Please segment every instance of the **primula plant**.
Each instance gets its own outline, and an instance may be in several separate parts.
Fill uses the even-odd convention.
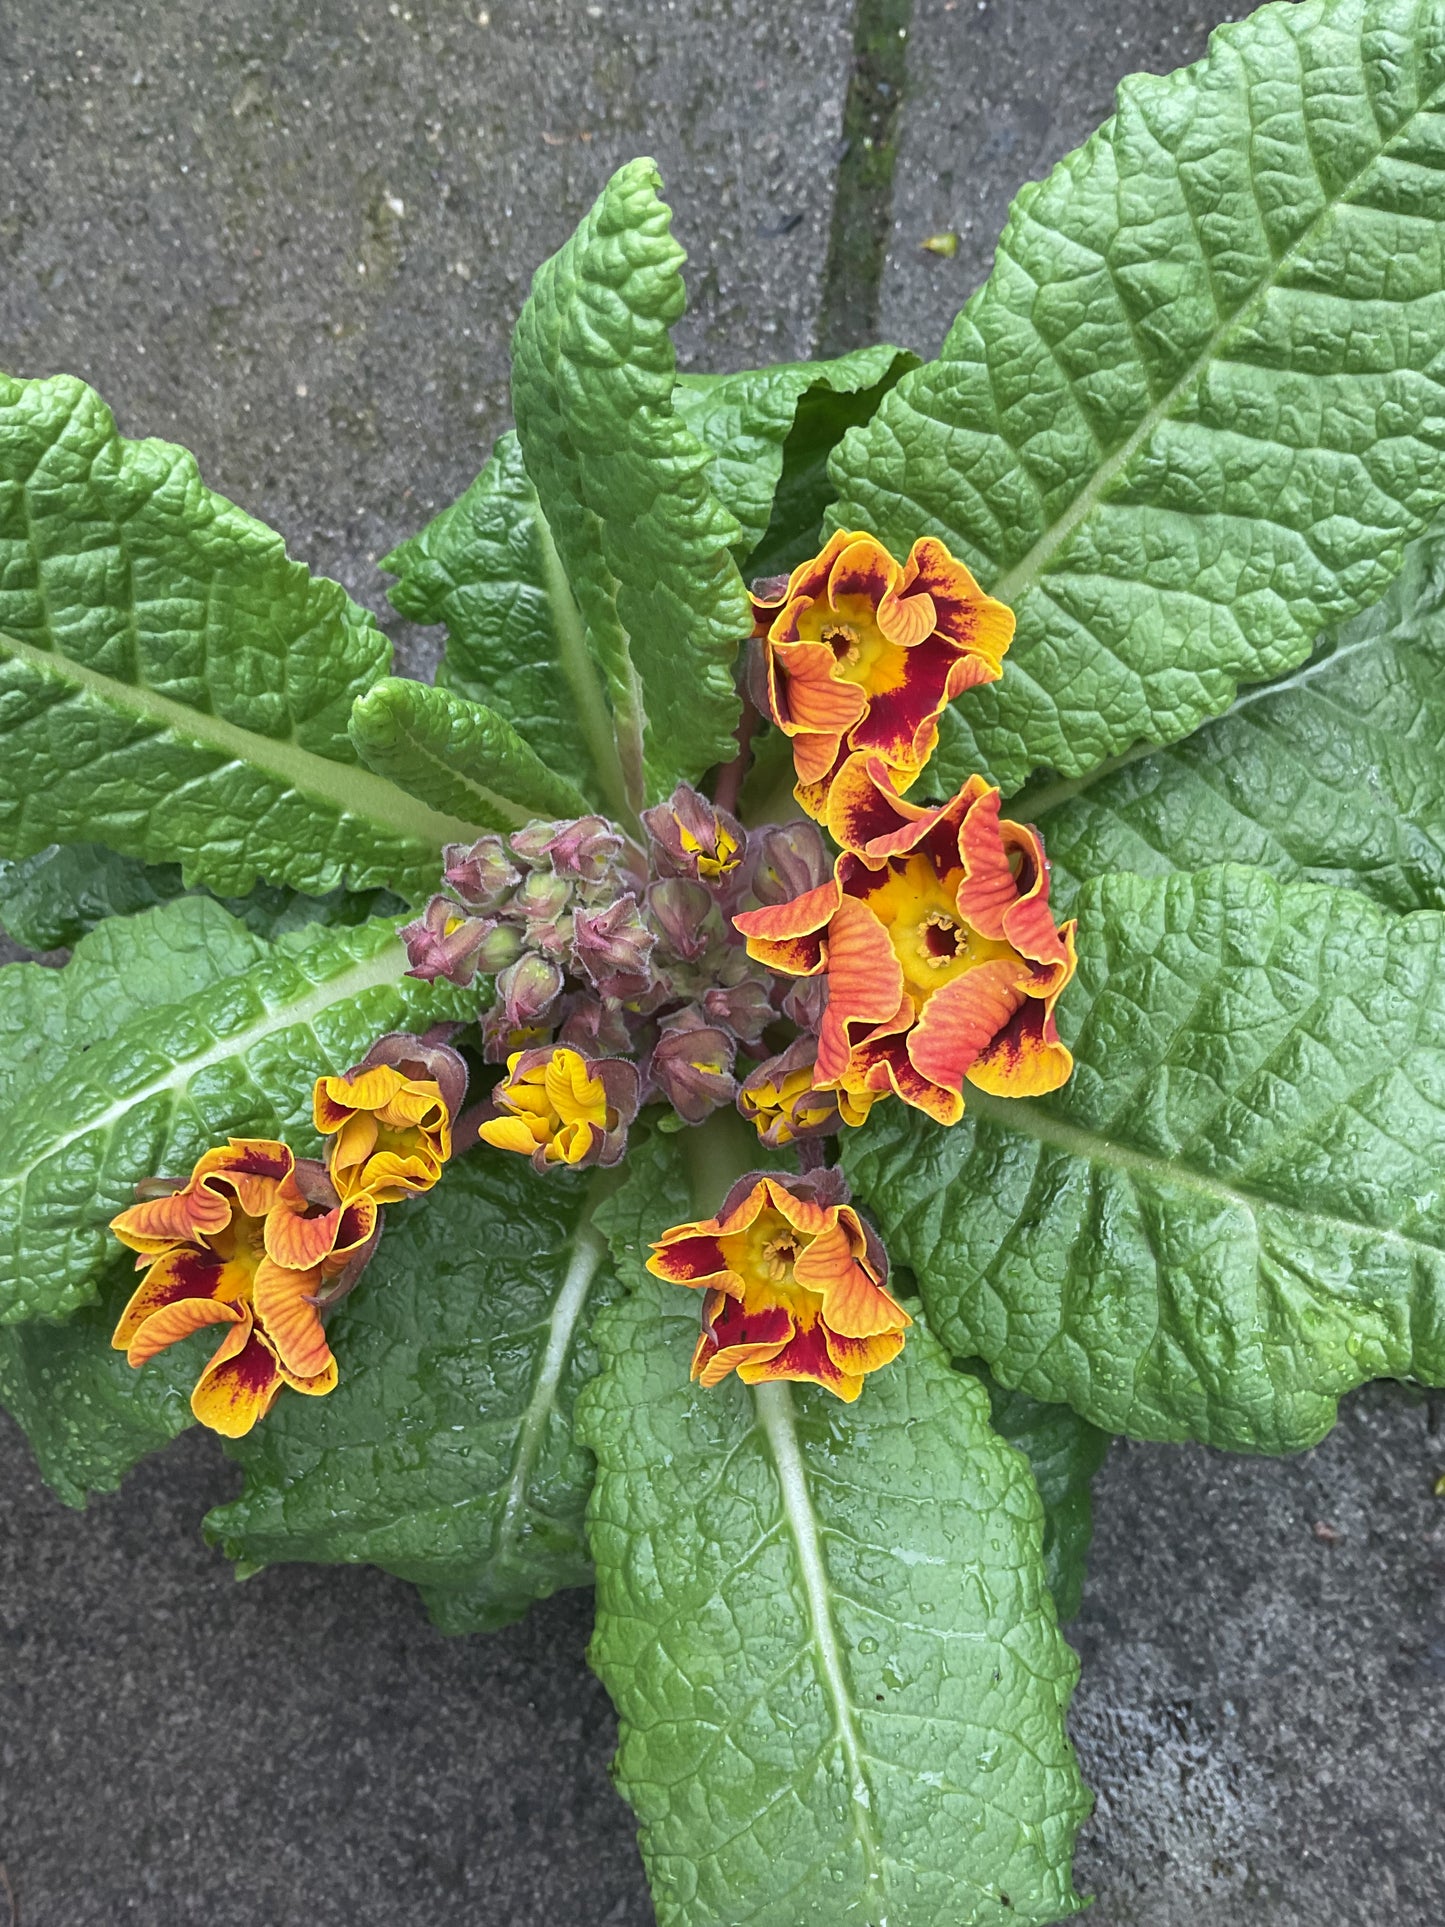
[[[1200,66],[1122,85],[1115,117],[1015,205],[992,270],[931,364],[895,348],[720,376],[678,376],[669,334],[685,295],[652,163],[625,166],[533,285],[512,344],[515,423],[462,498],[387,558],[397,610],[447,632],[435,686],[394,678],[374,619],[202,482],[184,450],[121,438],[103,402],[75,379],[0,380],[0,917],[19,939],[72,956],[0,971],[0,1391],[60,1496],[79,1504],[192,1421],[225,1435],[245,1489],[205,1523],[244,1575],[280,1560],[372,1561],[415,1582],[442,1628],[493,1629],[560,1587],[596,1585],[594,1664],[618,1707],[617,1783],[634,1807],[659,1919],[676,1927],[972,1927],[1070,1916],[1072,1841],[1089,1805],[1065,1731],[1092,1475],[1110,1434],[1290,1453],[1321,1438],[1343,1393],[1373,1377],[1445,1384],[1445,547],[1429,530],[1445,490],[1445,17],[1424,0],[1302,0],[1219,30]]]

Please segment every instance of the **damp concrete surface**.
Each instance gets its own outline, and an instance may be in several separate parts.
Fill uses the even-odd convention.
[[[196,449],[207,480],[282,530],[296,553],[383,616],[411,673],[429,673],[437,641],[390,616],[375,559],[464,487],[508,418],[506,342],[534,266],[568,234],[614,165],[640,152],[659,158],[687,253],[691,311],[677,333],[683,365],[705,371],[809,354],[818,335],[854,48],[854,8],[842,0],[492,0],[492,5],[153,0],[104,13],[11,0],[0,33],[0,366],[24,375],[70,369],[108,396],[127,434],[171,437]],[[44,1491],[18,1430],[0,1418],[0,1850],[21,1927],[399,1927],[642,1927],[651,1918],[628,1813],[605,1776],[616,1727],[584,1660],[590,1599],[563,1594],[498,1636],[446,1640],[427,1624],[410,1589],[371,1569],[279,1568],[237,1586],[197,1523],[237,1482],[212,1440],[191,1433],[81,1516]],[[1199,1448],[1117,1444],[1096,1484],[1097,1535],[1085,1608],[1071,1635],[1084,1661],[1072,1726],[1099,1806],[1081,1841],[1078,1875],[1097,1927],[1432,1927],[1445,1918],[1445,1507],[1432,1491],[1445,1459],[1438,1411],[1394,1387],[1346,1400],[1339,1427],[1314,1451],[1283,1463],[1233,1458]],[[915,0],[898,100],[879,109],[897,158],[866,301],[884,334],[930,353],[988,264],[1009,198],[1104,118],[1121,75],[1193,59],[1227,9],[1177,0]],[[960,237],[952,260],[919,246],[940,231]]]

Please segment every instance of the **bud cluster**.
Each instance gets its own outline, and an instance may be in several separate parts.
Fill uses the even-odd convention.
[[[645,852],[602,816],[532,824],[510,836],[492,835],[444,850],[444,889],[403,932],[413,976],[468,985],[480,977],[493,978],[491,1001],[481,1018],[486,1060],[504,1064],[516,1053],[554,1044],[593,1060],[632,1059],[640,1072],[640,1102],[664,1100],[689,1124],[736,1100],[740,1085],[769,1054],[764,1032],[781,1018],[814,1029],[819,995],[813,982],[788,980],[751,960],[731,918],[742,908],[786,902],[821,883],[830,871],[822,840],[812,823],[773,824],[748,835],[733,816],[685,784],[666,802],[644,812]]]

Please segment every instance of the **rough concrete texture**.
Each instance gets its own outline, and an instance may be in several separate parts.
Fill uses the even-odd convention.
[[[168,434],[198,449],[207,478],[283,529],[298,553],[380,607],[373,558],[466,483],[505,417],[505,340],[532,267],[568,230],[612,165],[638,150],[660,157],[692,260],[683,356],[700,368],[808,352],[848,65],[846,1],[699,0],[387,7],[378,0],[135,6],[107,20],[11,0],[0,57],[7,168],[0,190],[0,367],[77,370],[113,399],[127,432]],[[643,1927],[650,1916],[626,1812],[604,1780],[612,1718],[583,1661],[590,1602],[570,1594],[493,1639],[442,1640],[404,1587],[367,1570],[281,1569],[237,1587],[196,1526],[235,1480],[211,1441],[191,1435],[81,1517],[44,1493],[14,1426],[0,1419],[0,1846],[26,1927],[484,1927]],[[1075,1731],[1100,1804],[1080,1854],[1099,1927],[1435,1927],[1445,1916],[1445,1507],[1430,1491],[1445,1452],[1422,1407],[1383,1390],[1355,1400],[1325,1445],[1286,1465],[1155,1447],[1119,1446],[1100,1477],[1094,1574],[1076,1637],[1085,1661]],[[916,0],[883,311],[888,334],[929,348],[984,270],[1009,197],[1104,116],[1121,73],[1191,59],[1226,9],[1166,0]],[[953,263],[917,253],[922,235],[953,227],[963,238]]]
[[[28,376],[62,369],[87,378],[111,401],[125,433],[176,439],[195,450],[208,483],[284,531],[300,555],[384,614],[377,558],[463,489],[509,420],[507,342],[535,266],[565,239],[616,165],[642,152],[658,159],[689,260],[690,313],[677,334],[684,363],[705,370],[809,354],[850,58],[849,0],[741,0],[471,1],[219,0],[201,10],[174,0],[87,11],[13,0],[0,35],[0,117],[7,159],[0,189],[0,366]]]
[[[1038,0],[915,0],[908,52],[908,85],[894,185],[894,221],[879,309],[883,335],[928,355],[935,354],[955,314],[988,273],[1010,203],[1022,183],[1041,177],[1110,115],[1119,78],[1136,71],[1167,73],[1202,56],[1212,27],[1251,12],[1249,4],[1204,0],[1072,0],[1072,4],[1038,4]],[[950,259],[923,249],[925,238],[956,234],[957,254]]]

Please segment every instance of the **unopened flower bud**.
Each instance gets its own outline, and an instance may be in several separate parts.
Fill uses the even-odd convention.
[[[877,1094],[865,1091],[857,1093],[818,1090],[813,1087],[817,1047],[814,1038],[800,1036],[786,1051],[764,1062],[744,1079],[736,1100],[738,1110],[755,1125],[762,1144],[778,1149],[795,1141],[835,1134],[843,1123],[861,1124]]]
[[[577,964],[602,996],[623,999],[642,995],[654,981],[649,959],[657,940],[654,932],[648,928],[635,897],[627,893],[596,913],[578,909],[573,919],[573,955]]]
[[[447,845],[443,851],[444,879],[464,907],[474,912],[494,911],[521,880],[521,872],[511,863],[502,837],[488,833],[469,846],[457,843]]]
[[[534,1028],[547,1018],[563,989],[563,974],[555,962],[533,953],[523,955],[501,972],[496,981],[496,1008],[504,1015],[507,1025],[514,1030]]]
[[[667,1020],[648,1061],[648,1075],[654,1087],[691,1124],[701,1123],[714,1109],[734,1102],[738,1086],[732,1072],[735,1049],[734,1040],[718,1028],[704,1024],[695,1011],[686,1010]]]
[[[688,784],[679,784],[668,802],[641,813],[653,845],[656,868],[663,874],[699,879],[715,888],[724,886],[741,865],[747,837],[734,816],[718,808]]]
[[[507,842],[514,855],[529,864],[537,864],[546,862],[547,845],[566,825],[556,820],[537,820],[508,835]]]
[[[701,957],[720,933],[714,900],[702,883],[681,877],[666,877],[651,886],[648,892],[648,908],[668,947],[676,957],[690,963]]]
[[[758,1044],[767,1026],[776,1018],[767,986],[756,978],[747,978],[734,985],[712,985],[704,991],[701,1001],[702,1011],[711,1022],[730,1031],[741,1043]]]
[[[604,1000],[579,992],[568,998],[565,1005],[566,1015],[557,1040],[589,1057],[626,1056],[632,1052],[634,1044],[622,1006],[614,1000]]]
[[[560,956],[571,941],[571,912],[574,887],[564,878],[558,876],[549,869],[538,869],[527,876],[509,905],[509,910],[522,919],[526,943],[553,956]]]
[[[478,967],[489,974],[494,974],[513,962],[522,952],[522,936],[513,924],[497,922],[489,931],[477,952]]]
[[[430,900],[422,917],[403,927],[399,933],[409,956],[408,974],[427,982],[442,977],[462,986],[471,984],[479,966],[479,952],[494,926],[489,920],[466,917],[452,900],[439,894]]]
[[[755,861],[750,890],[761,905],[787,903],[824,883],[832,869],[820,832],[813,822],[795,821],[790,823],[769,825],[755,832],[750,842]]]
[[[598,815],[590,815],[564,824],[545,846],[545,854],[550,857],[555,870],[561,876],[594,883],[601,880],[623,853],[624,839],[607,820]]]

